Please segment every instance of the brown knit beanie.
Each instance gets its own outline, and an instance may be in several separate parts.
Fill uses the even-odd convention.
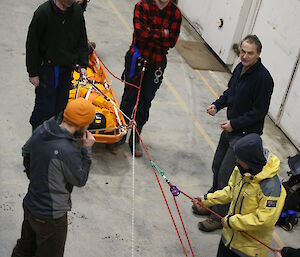
[[[66,108],[64,112],[64,121],[71,125],[77,126],[80,127],[84,127],[90,124],[94,121],[95,115],[95,109],[93,105],[89,101],[84,99],[85,98],[79,98],[77,99],[72,101],[68,103]]]

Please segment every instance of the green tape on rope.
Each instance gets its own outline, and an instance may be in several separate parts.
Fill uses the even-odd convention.
[[[165,175],[165,171],[162,169],[156,164],[152,161],[151,162],[152,167],[154,167],[157,172],[161,174],[161,176],[164,176]]]

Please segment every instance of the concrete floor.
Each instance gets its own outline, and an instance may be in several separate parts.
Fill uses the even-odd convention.
[[[147,157],[136,159],[133,174],[132,158],[127,144],[121,146],[116,155],[106,151],[104,145],[96,145],[93,150],[93,163],[88,182],[84,188],[75,188],[72,195],[74,209],[69,214],[69,228],[65,252],[65,257],[140,256],[184,256],[182,249],[154,175]],[[207,71],[195,71],[188,66],[176,50],[172,49],[169,53],[165,79],[153,103],[150,119],[143,131],[142,138],[153,161],[166,171],[166,176],[183,191],[192,196],[200,196],[210,187],[212,179],[211,165],[214,151],[221,131],[219,123],[226,118],[224,110],[214,118],[208,116],[205,112],[206,108],[215,98],[215,94],[220,95],[226,87],[230,74]],[[0,12],[0,58],[1,93],[0,110],[0,125],[2,133],[0,135],[0,257],[10,256],[11,251],[20,233],[23,212],[22,201],[27,189],[28,181],[23,171],[21,153],[21,148],[32,132],[28,121],[34,104],[34,89],[28,82],[25,66],[25,42],[27,30],[34,11],[43,0],[11,0],[3,2]],[[130,0],[91,0],[85,15],[89,39],[97,43],[97,49],[106,65],[116,74],[120,75],[123,69],[124,55],[131,41],[133,7],[136,1]],[[200,232],[197,228],[198,217],[191,215],[191,201],[181,194],[177,200],[195,255],[203,257],[214,257],[216,253],[221,231],[208,234]],[[280,130],[267,118],[263,137],[265,145],[280,157],[282,161],[281,175],[284,179],[288,170],[286,157],[298,152]],[[286,232],[276,227],[273,246],[284,245],[296,246],[300,239],[300,230],[298,225],[293,232]],[[185,245],[188,249],[172,197],[165,182],[159,177]],[[112,83],[119,100],[124,86],[113,78]],[[180,38],[191,40],[195,38],[183,27]],[[134,224],[134,235],[131,231]]]

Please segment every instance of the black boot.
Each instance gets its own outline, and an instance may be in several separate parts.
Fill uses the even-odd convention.
[[[140,144],[140,140],[139,137],[135,131],[135,157],[141,157],[143,154],[142,149]],[[132,154],[133,152],[133,131],[131,131],[131,134],[129,140],[129,146]],[[137,129],[139,133],[139,135],[141,135],[142,127],[144,126],[138,125],[137,124]],[[134,129],[133,127],[132,129]]]

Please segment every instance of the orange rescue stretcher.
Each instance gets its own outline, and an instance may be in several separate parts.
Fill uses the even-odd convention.
[[[81,78],[79,73],[77,71],[73,71],[73,79],[72,83],[73,87],[69,92],[69,102],[80,97],[84,98],[91,102],[94,105],[96,113],[95,119],[88,129],[93,135],[96,141],[96,142],[110,144],[119,142],[122,138],[129,131],[123,115],[119,110],[119,105],[116,97],[107,75],[103,66],[96,54],[94,50],[89,56],[89,65],[87,68],[87,78]]]

